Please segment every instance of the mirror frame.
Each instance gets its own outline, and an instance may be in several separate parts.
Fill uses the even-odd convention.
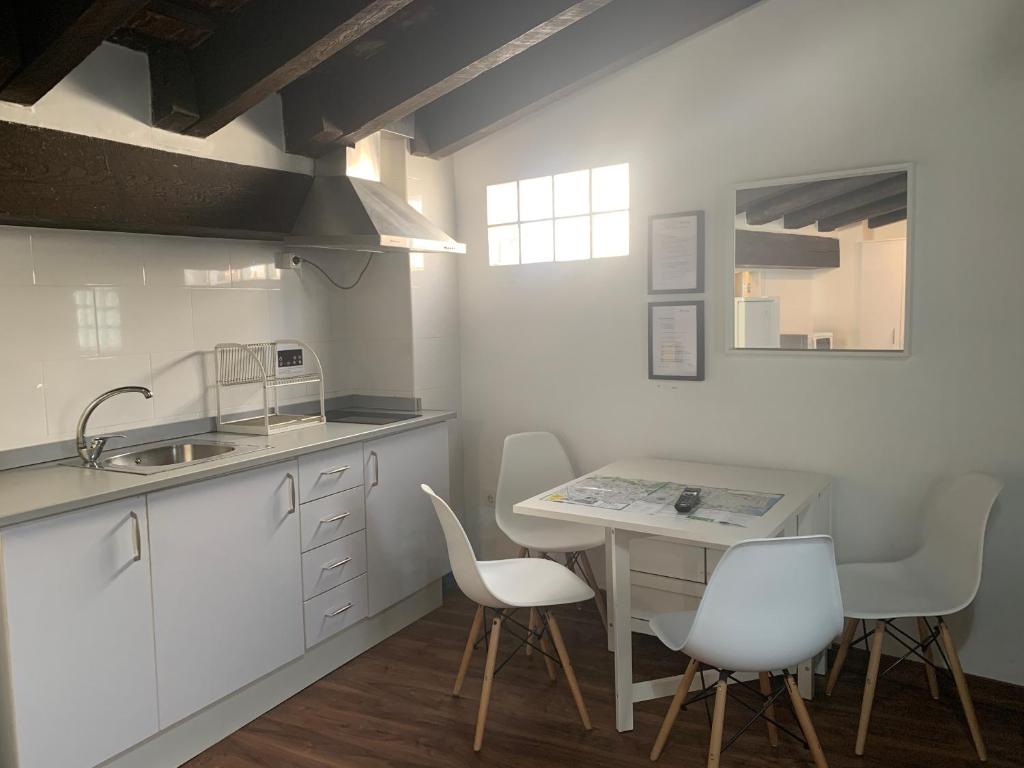
[[[912,297],[914,253],[916,242],[916,182],[913,162],[907,162],[868,167],[860,167],[850,170],[839,170],[796,176],[737,183],[732,187],[728,220],[730,228],[729,277],[723,293],[728,298],[725,309],[726,353],[738,355],[758,355],[831,359],[837,357],[874,357],[888,359],[905,359],[911,355],[912,323]],[[860,350],[856,349],[818,350],[747,348],[735,347],[735,312],[734,308],[736,249],[736,195],[741,190],[875,174],[902,171],[907,172],[907,248],[904,305],[904,342],[902,350]]]

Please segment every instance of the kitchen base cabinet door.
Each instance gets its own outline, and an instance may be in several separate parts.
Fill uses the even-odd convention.
[[[3,532],[3,586],[8,632],[5,663],[10,676],[9,712],[13,715],[18,768],[91,768],[157,732],[157,697],[145,499],[136,497],[13,527]]]
[[[365,443],[364,448],[366,504],[367,574],[370,616],[374,615],[416,592],[449,571],[448,556],[441,528],[428,498],[419,487],[425,483],[446,500],[449,496],[448,424],[442,423],[412,430]]]
[[[296,465],[292,462],[244,472],[149,495],[154,614],[161,728],[166,727],[233,692],[303,654],[304,640]]]

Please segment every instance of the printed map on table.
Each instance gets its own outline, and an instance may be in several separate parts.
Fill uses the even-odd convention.
[[[671,482],[651,481],[605,476],[591,476],[574,481],[546,496],[542,500],[636,513],[638,515],[679,515],[673,505],[686,485]],[[746,527],[752,517],[761,517],[782,498],[782,494],[736,490],[713,487],[691,486],[701,488],[700,502],[693,512],[685,516],[690,519]]]

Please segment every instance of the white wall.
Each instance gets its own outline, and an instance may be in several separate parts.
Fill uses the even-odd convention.
[[[1016,0],[862,0],[769,0],[705,33],[668,49],[463,150],[455,156],[458,233],[470,246],[459,273],[466,499],[481,509],[480,535],[490,552],[499,544],[485,499],[495,489],[502,436],[521,429],[550,429],[562,436],[581,471],[625,456],[652,455],[823,471],[836,476],[836,529],[843,559],[894,555],[916,520],[915,504],[936,476],[976,467],[1004,478],[1007,488],[991,520],[982,590],[975,606],[955,621],[969,671],[1024,683],[1019,641],[1024,625],[1018,592],[1024,580],[1024,409],[1021,405],[1024,262],[1017,223],[1024,155],[1019,126],[1024,123],[1024,4]],[[909,359],[726,354],[732,273],[733,187],[740,182],[904,162],[917,163],[911,347]],[[486,255],[485,186],[491,183],[624,161],[631,162],[633,255],[621,259],[491,268]],[[706,383],[657,384],[646,379],[646,222],[649,214],[693,209],[708,211],[708,377]]]

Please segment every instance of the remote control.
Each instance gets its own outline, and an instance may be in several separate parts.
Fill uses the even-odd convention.
[[[677,511],[682,514],[687,514],[693,511],[698,505],[700,501],[700,489],[696,487],[685,487],[681,493],[674,506]]]

